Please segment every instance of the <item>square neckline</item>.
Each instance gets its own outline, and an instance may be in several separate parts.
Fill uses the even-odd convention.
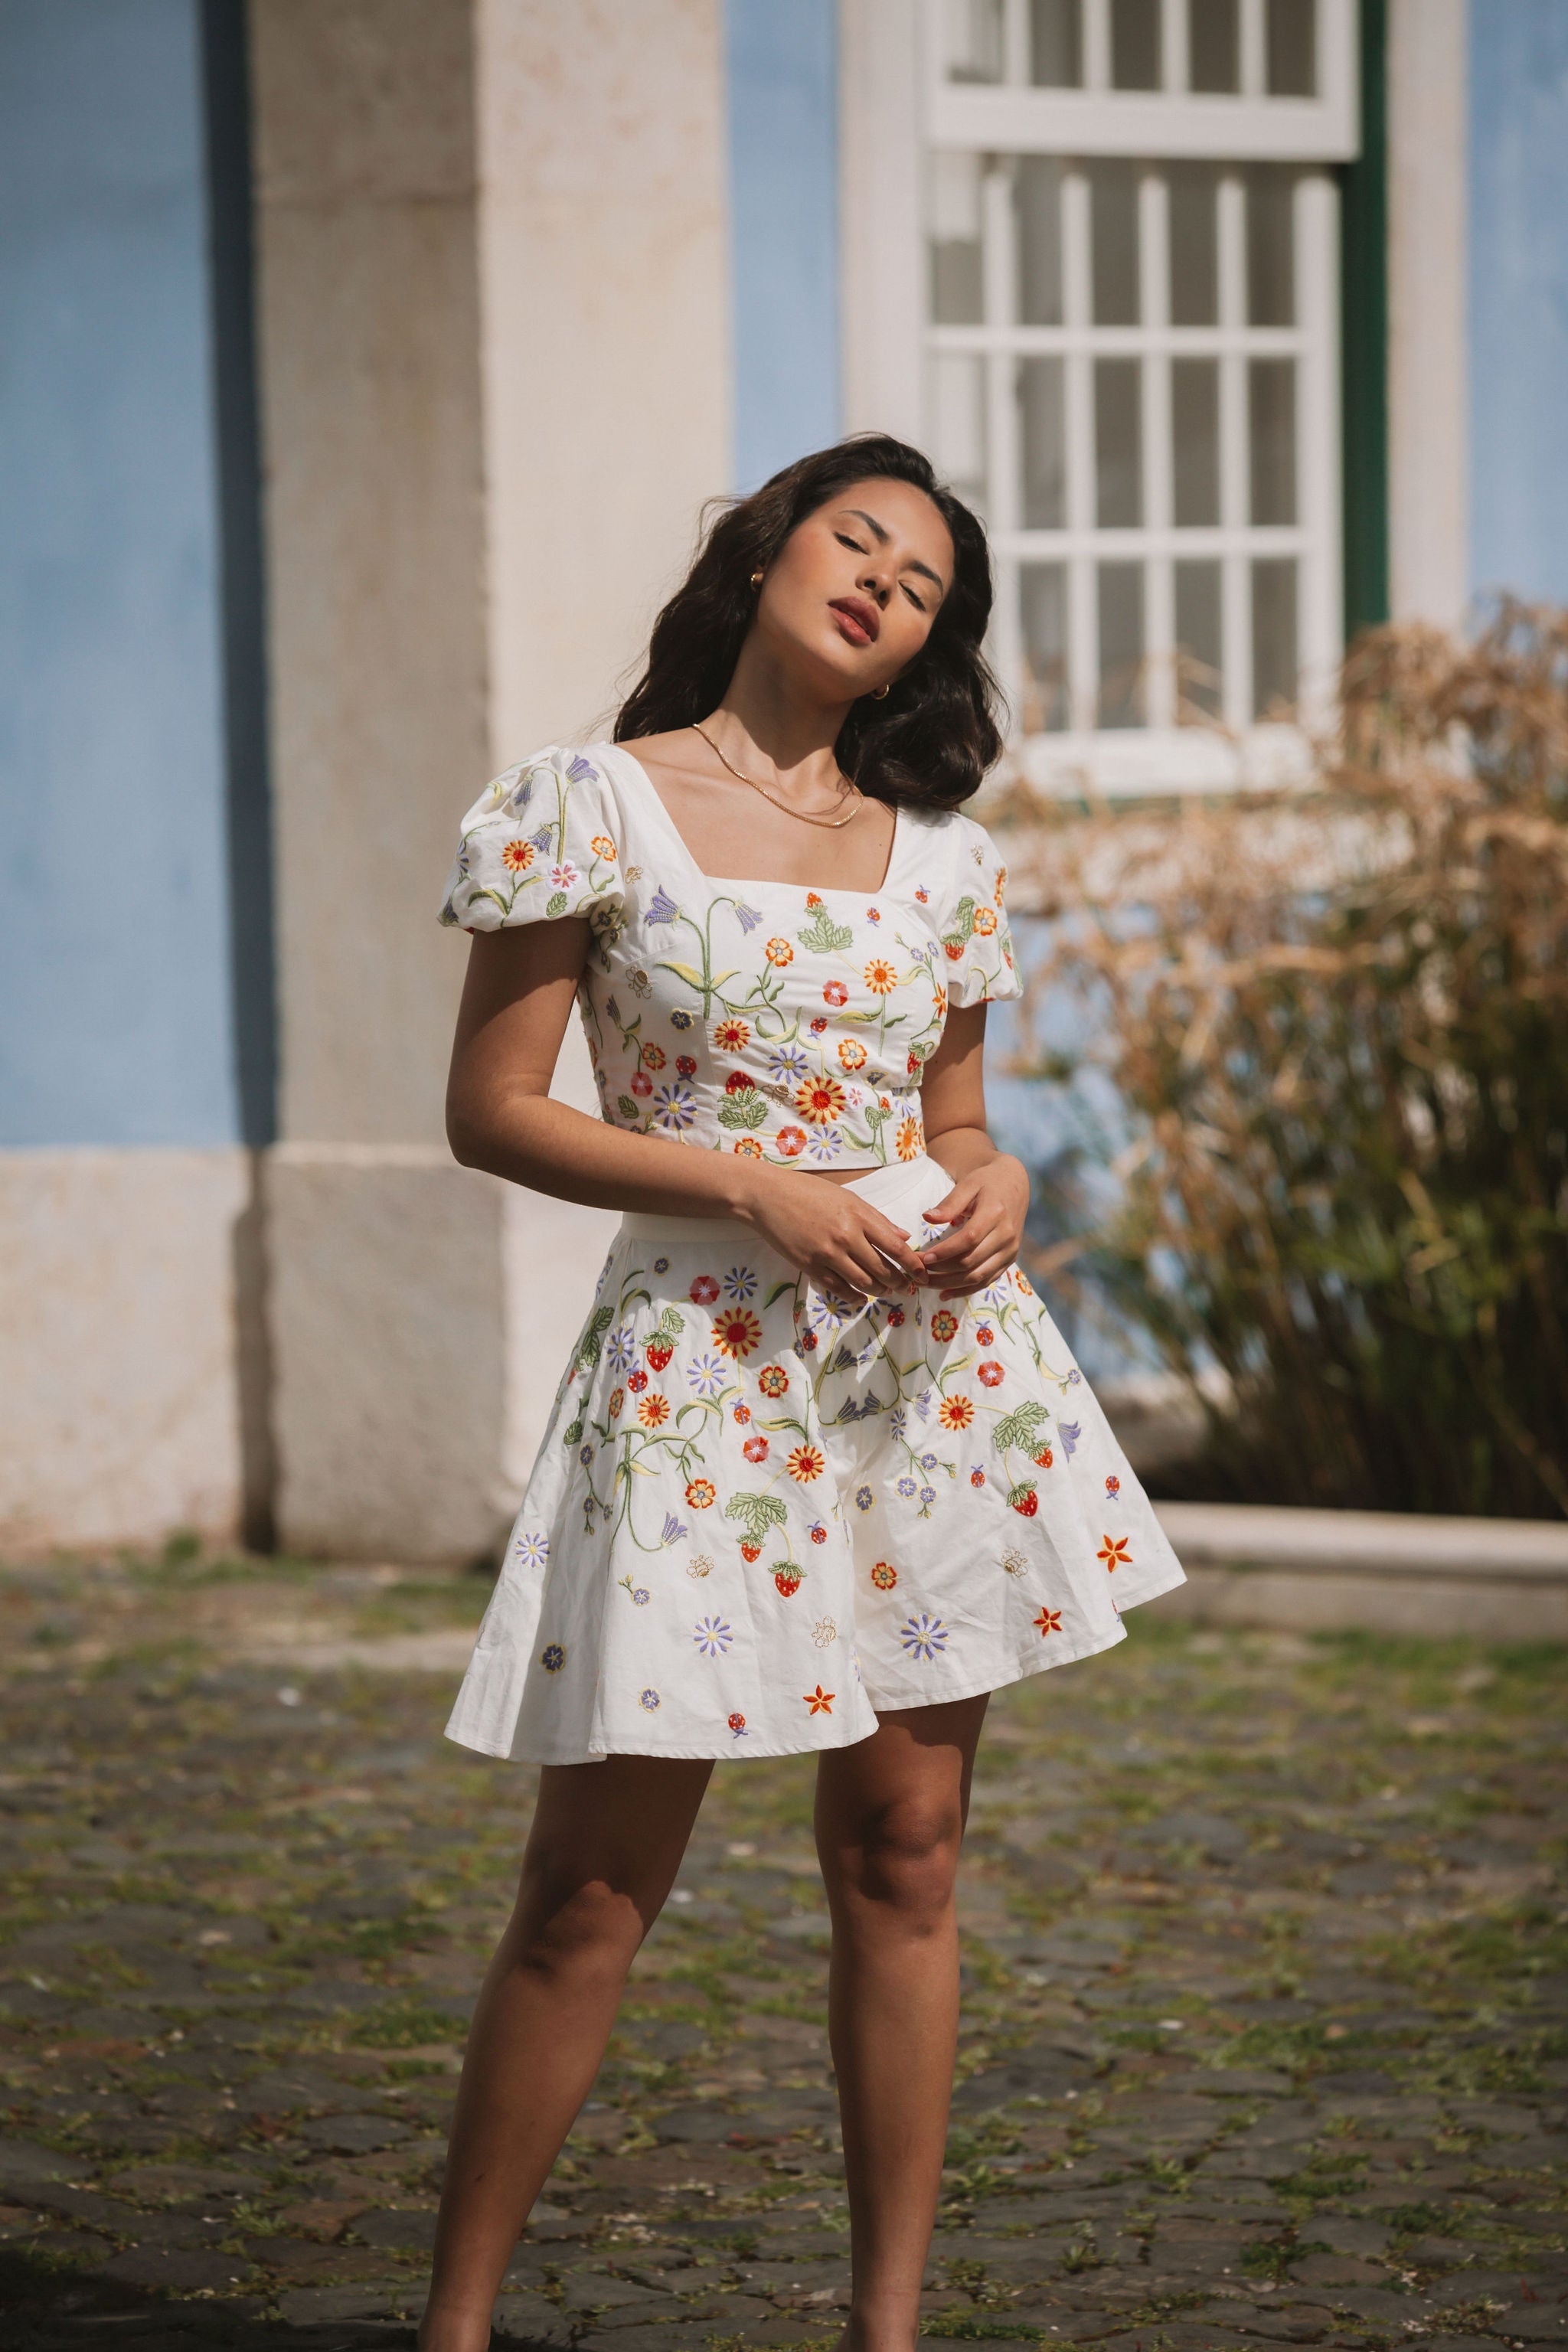
[[[869,890],[752,877],[730,877],[710,875],[701,868],[666,806],[644,764],[626,745],[607,740],[588,748],[596,752],[608,751],[626,761],[690,872],[708,888],[723,891],[789,890],[824,898],[848,898],[870,904],[889,894],[903,851],[906,831],[903,808],[895,805],[893,833],[884,874],[879,885]]]

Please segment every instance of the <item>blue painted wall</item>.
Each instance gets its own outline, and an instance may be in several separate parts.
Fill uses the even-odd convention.
[[[746,492],[798,456],[837,438],[840,429],[837,178],[837,32],[836,0],[727,0],[735,469],[737,488]]]
[[[1505,587],[1531,598],[1568,603],[1568,0],[1470,0],[1469,103],[1469,302],[1472,586],[1481,593]]]
[[[209,300],[202,53],[197,0],[0,0],[0,1144],[226,1143],[237,1136],[225,801],[221,559]]]

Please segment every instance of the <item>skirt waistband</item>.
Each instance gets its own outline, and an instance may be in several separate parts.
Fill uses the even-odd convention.
[[[917,1218],[952,1186],[948,1172],[923,1152],[911,1160],[870,1168],[841,1188],[858,1194],[896,1223]],[[739,1219],[628,1213],[623,1215],[619,1233],[626,1238],[647,1242],[706,1242],[731,1246],[756,1240],[753,1229]]]

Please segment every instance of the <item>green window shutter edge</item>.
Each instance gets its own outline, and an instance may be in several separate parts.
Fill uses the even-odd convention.
[[[1387,0],[1359,0],[1361,145],[1359,156],[1342,171],[1342,302],[1344,614],[1346,639],[1389,618],[1388,416],[1387,383],[1388,309],[1386,99]]]

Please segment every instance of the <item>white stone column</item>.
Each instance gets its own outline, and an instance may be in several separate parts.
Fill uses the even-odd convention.
[[[594,0],[253,0],[285,1139],[269,1157],[267,1201],[279,1536],[290,1549],[339,1555],[470,1558],[494,1542],[514,1507],[616,1219],[458,1170],[443,1145],[440,1101],[467,942],[434,921],[459,815],[489,775],[539,743],[592,733],[689,550],[700,502],[729,481],[721,52],[718,0],[651,0],[633,10]],[[595,1109],[574,1023],[554,1091]]]

